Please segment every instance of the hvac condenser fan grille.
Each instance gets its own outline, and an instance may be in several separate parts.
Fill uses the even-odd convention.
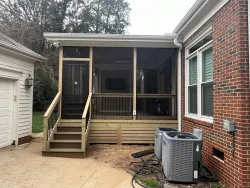
[[[191,142],[183,141],[179,141],[179,140],[173,142],[173,152],[172,167],[173,165],[172,172],[172,178],[178,181],[190,181],[191,183],[193,176],[193,143]]]

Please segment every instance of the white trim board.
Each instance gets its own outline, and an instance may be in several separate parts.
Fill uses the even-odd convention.
[[[0,77],[10,79],[20,79],[21,75],[22,77],[22,72],[20,71],[12,70],[5,68],[0,67]]]
[[[222,8],[229,0],[198,0],[195,4],[186,15],[173,32],[183,37],[184,42],[200,28]]]
[[[171,33],[167,33],[164,35],[136,35],[114,34],[98,34],[76,33],[44,33],[44,35],[48,41],[53,42],[51,43],[56,43],[61,46],[77,46],[100,47],[133,47],[162,48],[176,48],[175,44],[174,43],[174,39],[179,39],[178,42],[182,39],[178,38],[177,34]]]

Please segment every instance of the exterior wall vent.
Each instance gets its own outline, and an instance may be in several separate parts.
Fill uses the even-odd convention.
[[[224,152],[221,151],[215,148],[213,148],[213,156],[219,159],[224,161]]]

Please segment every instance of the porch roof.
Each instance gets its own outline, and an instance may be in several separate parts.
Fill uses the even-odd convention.
[[[178,35],[172,33],[168,33],[164,35],[136,35],[114,34],[100,34],[78,33],[44,33],[44,35],[47,39],[49,41],[53,43],[58,43],[59,46],[78,46],[101,47],[136,47],[159,48],[178,48],[174,43],[174,39],[178,39],[179,43],[183,41],[176,36]]]
[[[42,62],[47,60],[46,58],[38,54],[24,46],[19,43],[8,37],[2,33],[0,31],[0,50],[2,49],[6,51],[11,51],[13,54],[13,52],[22,56],[24,56],[34,60]]]

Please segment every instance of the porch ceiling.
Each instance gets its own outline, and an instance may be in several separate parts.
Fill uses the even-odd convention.
[[[174,39],[178,38],[179,37],[175,34],[169,33],[170,34],[160,35],[137,35],[103,34],[96,34],[76,33],[44,33],[44,35],[47,39],[49,41],[53,43],[59,43],[60,46],[78,46],[101,47],[140,47],[145,48],[143,47],[152,48],[177,48],[174,44]],[[182,41],[178,39],[179,42],[183,42]]]

